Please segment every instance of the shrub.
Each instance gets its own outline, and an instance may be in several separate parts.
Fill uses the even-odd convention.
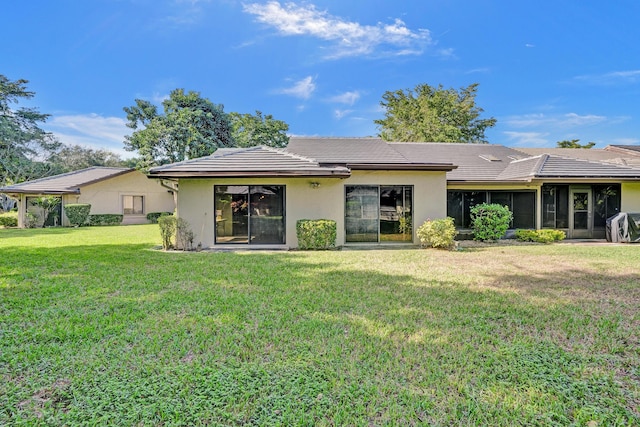
[[[17,227],[18,223],[18,216],[17,212],[10,211],[12,212],[8,212],[1,214],[0,215],[0,226],[9,227]]]
[[[173,214],[170,212],[151,212],[146,215],[146,219],[150,221],[150,222],[154,224],[158,222],[158,218],[162,216],[168,216]]]
[[[452,249],[454,246],[454,239],[458,232],[455,228],[454,219],[448,216],[447,218],[435,220],[426,220],[417,230],[417,235],[423,247],[428,247],[444,249]]]
[[[175,216],[171,215],[169,216],[162,216],[158,218],[158,222],[162,239],[162,246],[164,250],[168,250],[172,248],[172,239],[176,231],[177,219]]]
[[[566,239],[566,234],[563,230],[547,229],[537,230],[523,229],[519,229],[515,231],[515,236],[518,241],[528,242],[549,243],[556,241],[560,241]]]
[[[25,227],[28,228],[38,228],[39,226],[40,221],[40,217],[38,214],[28,211],[27,211],[25,215]]]
[[[337,226],[335,220],[320,219],[316,220],[302,219],[297,221],[296,226],[296,232],[298,240],[298,248],[305,250],[326,250],[335,247],[337,232]]]
[[[77,226],[81,226],[87,223],[88,218],[90,213],[91,205],[89,204],[68,204],[64,206],[66,215],[71,225]]]
[[[475,240],[486,241],[493,241],[502,238],[505,234],[512,220],[513,216],[508,207],[497,204],[482,203],[471,208],[471,223]]]
[[[122,223],[123,218],[123,214],[93,214],[88,216],[88,221],[89,225],[93,226],[112,225],[118,225]]]
[[[194,232],[191,230],[188,222],[182,218],[177,218],[176,223],[176,246],[184,250],[193,250],[193,243],[195,236]]]

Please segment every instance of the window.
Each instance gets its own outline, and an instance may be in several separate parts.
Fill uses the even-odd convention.
[[[138,196],[124,195],[123,198],[123,214],[128,215],[140,215],[144,214],[144,196]]]
[[[285,186],[255,185],[251,186],[243,185],[216,186],[214,188],[215,230],[215,243],[262,244],[285,244]]]
[[[530,191],[448,191],[447,204],[447,215],[454,218],[454,222],[457,228],[471,228],[471,208],[482,203],[494,203],[507,206],[513,214],[513,220],[509,228],[535,228],[535,192]]]
[[[345,220],[346,242],[413,242],[412,219],[412,186],[345,186]]]

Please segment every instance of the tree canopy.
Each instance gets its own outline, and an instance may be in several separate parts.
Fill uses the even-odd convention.
[[[480,116],[484,110],[476,105],[475,100],[478,84],[474,83],[458,90],[452,88],[446,89],[441,85],[434,87],[427,84],[419,84],[413,89],[390,91],[385,92],[380,103],[385,111],[385,119],[374,120],[380,131],[379,136],[388,141],[411,142],[441,142],[472,143],[476,142],[487,143],[485,136],[485,130],[496,125],[496,118],[481,119]]]
[[[159,114],[156,107],[149,101],[137,99],[134,106],[124,108],[128,121],[127,126],[134,130],[133,134],[125,137],[125,150],[139,152],[141,169],[208,155],[214,152],[217,148],[234,146],[231,134],[231,122],[222,105],[216,105],[196,92],[190,91],[185,93],[183,89],[175,89],[170,94],[169,98],[163,101],[163,113]]]
[[[134,130],[133,134],[125,137],[125,149],[129,151],[137,151],[140,155],[138,167],[144,169],[155,166],[210,155],[219,148],[232,147],[247,147],[261,145],[276,147],[285,147],[288,143],[289,139],[286,133],[289,127],[285,122],[274,119],[272,115],[265,115],[259,110],[255,114],[225,113],[223,105],[216,105],[193,90],[185,93],[183,89],[175,89],[163,103],[163,113],[159,113],[157,107],[149,101],[137,99],[134,106],[124,108],[128,121],[127,126]]]
[[[40,123],[44,123],[50,115],[41,113],[35,108],[16,107],[20,101],[34,97],[34,92],[28,91],[26,86],[29,80],[21,79],[13,81],[0,74],[0,186],[16,183],[45,176],[50,172],[50,165],[46,163],[50,156],[60,147],[60,143],[49,133],[40,128]]]
[[[246,147],[260,145],[264,145],[279,148],[286,147],[289,141],[289,138],[286,133],[290,127],[283,121],[274,119],[272,115],[262,115],[262,111],[256,111],[255,115],[230,112],[230,117],[232,125],[232,134],[236,147]]]
[[[111,151],[103,149],[95,149],[84,147],[77,145],[62,145],[60,149],[52,155],[49,161],[54,169],[56,174],[78,170],[96,166],[119,167],[133,167],[128,160],[124,160],[117,154]]]
[[[571,139],[573,140],[568,140],[558,141],[557,143],[557,147],[560,148],[567,148],[586,149],[590,149],[596,145],[596,143],[594,142],[590,142],[585,144],[581,144],[579,143],[580,139]]]

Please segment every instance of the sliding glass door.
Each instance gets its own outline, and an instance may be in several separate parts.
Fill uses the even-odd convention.
[[[345,239],[347,243],[362,242],[412,242],[412,186],[371,186],[360,185],[356,186],[345,186]]]
[[[285,186],[240,185],[214,186],[215,230],[215,244],[226,243],[249,244],[285,244]]]

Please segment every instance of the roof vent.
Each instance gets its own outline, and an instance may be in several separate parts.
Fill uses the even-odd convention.
[[[479,157],[487,161],[494,162],[501,162],[502,160],[493,155],[489,154],[481,154],[483,155],[479,155]]]

